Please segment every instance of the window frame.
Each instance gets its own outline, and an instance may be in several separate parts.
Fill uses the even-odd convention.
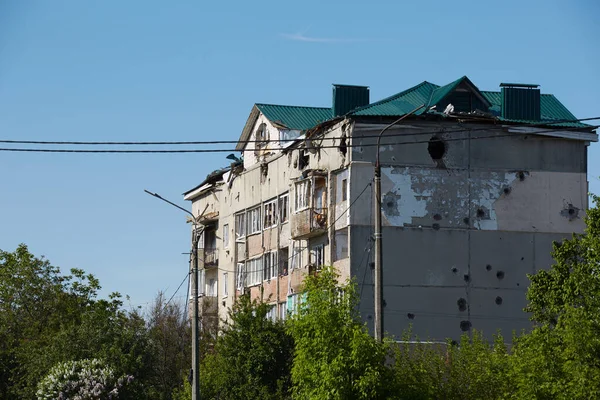
[[[280,195],[278,199],[278,220],[280,224],[282,224],[288,222],[289,220],[290,209],[289,204],[289,193],[285,193],[281,195]]]
[[[271,251],[264,253],[263,257],[264,259],[262,264],[263,272],[262,270],[263,276],[263,281],[269,281],[278,277],[278,251]]]
[[[278,199],[276,198],[265,202],[264,202],[262,207],[263,211],[262,215],[263,221],[263,231],[277,226],[278,220]],[[267,220],[268,216],[270,220],[270,224],[267,224]]]
[[[320,271],[325,264],[325,245],[321,243],[311,247],[310,256],[311,258],[310,263],[315,267],[316,271]]]
[[[259,205],[246,210],[246,224],[247,222],[246,232],[248,236],[260,233],[262,231],[261,222],[261,211],[262,207]]]
[[[229,225],[228,223],[223,225],[223,235],[222,240],[223,244],[223,248],[229,248],[229,241],[230,243],[229,236]]]
[[[236,242],[242,242],[245,240],[246,232],[246,214],[245,212],[241,212],[234,215],[234,222],[235,228]]]
[[[311,206],[311,192],[312,194],[311,185],[311,179],[306,179],[295,182],[294,191],[294,212],[297,213],[310,208]]]
[[[224,272],[222,273],[223,287],[223,296],[221,297],[225,298],[228,297],[228,272]]]

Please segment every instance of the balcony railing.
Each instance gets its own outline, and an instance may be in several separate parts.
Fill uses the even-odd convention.
[[[305,239],[322,234],[327,230],[327,209],[323,208],[309,208],[297,212],[291,215],[291,235],[293,239]]]
[[[213,266],[218,265],[218,251],[217,249],[205,248],[204,251],[204,263],[205,267]]]

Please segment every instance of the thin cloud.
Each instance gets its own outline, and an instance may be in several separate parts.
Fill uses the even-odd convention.
[[[363,42],[366,40],[360,39],[336,38],[330,38],[316,37],[306,36],[304,33],[288,34],[285,33],[280,35],[289,40],[305,42],[320,43],[352,43]]]

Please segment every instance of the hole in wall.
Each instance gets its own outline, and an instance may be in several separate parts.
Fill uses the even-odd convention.
[[[408,319],[409,319],[413,320],[415,317],[416,316],[412,313],[408,313],[407,315]]]
[[[490,271],[492,268],[493,267],[489,264],[487,264],[485,268],[486,268],[487,271]]]
[[[442,218],[440,214],[435,214],[433,218],[435,219],[433,220],[440,221]]]
[[[465,282],[468,282],[466,283],[470,282],[470,275],[468,274],[464,274],[463,278]]]
[[[517,177],[520,181],[524,181],[525,179],[525,173],[523,171],[519,171],[518,173],[517,171]]]
[[[503,279],[505,275],[503,271],[499,271],[496,273],[496,277],[500,280],[502,280]]]
[[[465,217],[463,220],[464,224],[468,225],[470,224],[470,220],[469,217]]]
[[[503,193],[506,195],[510,194],[511,193],[511,189],[510,187],[506,187],[503,189]]]
[[[456,267],[452,267],[451,270],[453,273],[457,273],[458,269]]]
[[[438,137],[433,136],[430,140],[428,144],[428,152],[430,156],[434,161],[438,161],[442,159],[446,152],[446,144]]]
[[[460,324],[460,328],[464,333],[464,331],[468,331],[471,327],[471,322],[469,321],[461,321]]]
[[[480,208],[481,209],[478,209],[476,213],[478,218],[484,218],[486,214],[484,210]]]
[[[464,311],[467,309],[467,303],[466,299],[462,298],[460,298],[457,300],[457,304],[459,311],[463,312]]]
[[[497,296],[495,300],[495,302],[497,305],[501,305],[503,301],[502,297],[498,296]]]
[[[438,223],[434,223],[432,226],[433,229],[437,231],[438,230],[440,229],[440,225]]]

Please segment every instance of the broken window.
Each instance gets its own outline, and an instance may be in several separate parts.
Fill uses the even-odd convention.
[[[310,161],[310,157],[309,153],[305,150],[300,148],[299,152],[298,163],[298,168],[301,170],[308,166]]]
[[[246,217],[247,221],[247,233],[250,235],[255,233],[259,233],[261,230],[261,220],[260,218],[261,210],[260,206],[247,211]]]
[[[298,245],[297,247],[293,247],[292,260],[292,269],[298,269],[302,267],[303,267],[302,258],[302,248]]]
[[[284,276],[288,275],[289,256],[289,252],[288,247],[284,247],[286,248],[281,248],[279,251],[279,257],[278,272],[280,276]]]
[[[336,231],[335,236],[335,261],[343,259],[348,258],[349,254],[348,253],[348,232],[346,228],[342,230]]]
[[[311,263],[314,268],[316,268],[316,271],[320,271],[322,267],[324,264],[324,246],[325,245],[321,244],[319,245],[313,246],[311,250]]]
[[[289,215],[289,196],[286,192],[286,194],[280,196],[279,199],[279,219],[280,223],[284,223],[288,221]]]
[[[244,263],[238,263],[237,266],[237,275],[236,290],[241,291],[245,285]]]
[[[261,148],[267,145],[268,141],[269,140],[267,127],[265,123],[261,123],[258,128],[256,132],[256,146],[257,148]]]
[[[272,227],[277,224],[277,199],[264,203],[263,222],[263,229],[267,229]]]
[[[275,251],[264,254],[263,273],[263,280],[269,280],[277,277],[277,270],[278,264],[277,253],[278,252]]]
[[[235,215],[235,225],[236,241],[243,241],[245,236],[246,228],[245,219],[245,215],[244,213],[240,213]]]
[[[342,191],[341,195],[342,201],[346,201],[347,199],[347,179],[343,179],[342,182],[342,186],[341,191]]]
[[[227,224],[226,223],[223,227],[223,235],[222,239],[223,243],[223,247],[226,248],[229,246],[229,225]]]
[[[295,188],[295,211],[297,212],[305,209],[310,206],[310,180],[307,179],[296,183]]]

